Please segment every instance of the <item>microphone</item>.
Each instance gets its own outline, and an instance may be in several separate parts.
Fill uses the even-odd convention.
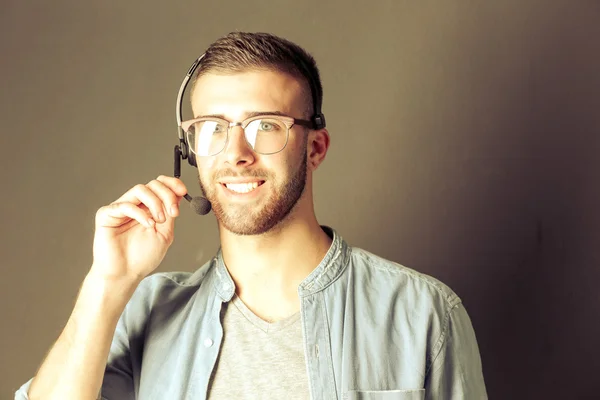
[[[197,214],[201,215],[205,215],[209,213],[211,209],[211,204],[207,198],[201,196],[197,196],[192,198],[189,194],[185,194],[184,197],[189,203],[190,201],[190,206]]]
[[[209,213],[212,207],[210,201],[204,197],[200,196],[196,196],[192,198],[187,192],[184,197],[190,204],[190,206],[194,212],[200,215],[205,215]],[[182,154],[180,146],[176,145],[174,149],[174,177],[179,178],[180,176],[181,162],[181,158]]]

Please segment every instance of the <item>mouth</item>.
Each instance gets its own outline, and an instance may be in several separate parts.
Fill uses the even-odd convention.
[[[221,183],[224,187],[231,191],[236,193],[243,194],[251,192],[255,190],[266,181],[253,181],[255,182],[235,183]]]

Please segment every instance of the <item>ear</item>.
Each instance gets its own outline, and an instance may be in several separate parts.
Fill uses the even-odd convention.
[[[316,170],[323,160],[324,160],[330,145],[330,137],[327,129],[322,129],[312,131],[314,130],[309,131],[308,136],[307,149],[307,153],[308,161],[307,159],[308,168],[312,171]]]

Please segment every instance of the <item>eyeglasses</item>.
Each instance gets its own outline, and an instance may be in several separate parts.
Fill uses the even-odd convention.
[[[309,128],[313,128],[313,122],[281,115],[261,115],[251,117],[240,122],[230,122],[224,119],[212,117],[198,118],[182,122],[181,126],[186,135],[187,144],[192,153],[199,156],[213,156],[224,150],[227,145],[230,127],[239,126],[243,128],[247,143],[256,153],[267,155],[277,153],[283,150],[288,142],[289,130],[295,125],[303,126]]]

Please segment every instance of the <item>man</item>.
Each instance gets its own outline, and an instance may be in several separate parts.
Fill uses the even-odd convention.
[[[178,178],[161,176],[145,185],[137,185],[113,203],[97,211],[92,264],[67,325],[34,378],[17,392],[17,398],[44,399],[95,399],[99,391],[105,399],[284,399],[486,399],[479,352],[471,322],[459,298],[444,283],[348,245],[334,229],[319,225],[313,209],[312,175],[326,156],[330,141],[320,110],[322,91],[317,68],[313,58],[295,44],[268,34],[231,33],[210,46],[201,61],[191,93],[194,120],[182,123],[192,162],[197,163],[200,184],[217,218],[221,243],[218,254],[194,273],[151,273],[158,267],[173,239],[174,220],[179,214],[179,203],[188,190]]]

